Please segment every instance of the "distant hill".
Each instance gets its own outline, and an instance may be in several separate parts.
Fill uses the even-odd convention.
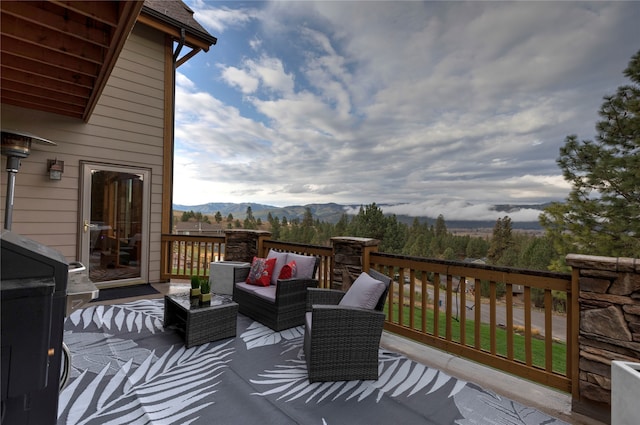
[[[335,224],[347,210],[359,210],[360,204],[344,205],[334,203],[301,205],[281,207],[255,203],[209,203],[198,205],[187,205],[173,204],[174,212],[193,211],[212,216],[219,211],[224,219],[231,213],[235,219],[244,220],[247,209],[250,205],[254,217],[266,222],[269,212],[274,217],[285,218],[289,220],[303,218],[306,208],[309,208],[314,218],[321,221]],[[449,220],[445,217],[448,229],[480,229],[493,228],[495,221]],[[495,210],[507,213],[516,211],[523,208],[543,210],[548,204],[520,205],[503,204],[494,206]],[[512,222],[512,229],[536,230],[542,229],[538,222]],[[397,215],[398,221],[411,225],[416,217],[403,215]],[[435,218],[429,217],[418,217],[421,222],[435,223]],[[384,204],[377,205],[384,209]]]
[[[200,212],[207,215],[215,215],[219,210],[224,219],[231,213],[235,219],[244,220],[247,209],[250,205],[254,217],[265,221],[270,213],[274,217],[287,218],[287,220],[298,218],[302,220],[306,208],[310,208],[312,215],[324,222],[336,223],[349,206],[346,206],[333,203],[323,204],[312,204],[301,206],[295,206],[279,207],[268,205],[253,203],[208,203],[206,204],[190,206],[175,204],[173,206],[174,211],[189,211]]]

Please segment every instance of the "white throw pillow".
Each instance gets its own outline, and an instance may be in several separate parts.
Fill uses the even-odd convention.
[[[281,252],[270,250],[267,256],[267,259],[276,258],[276,263],[274,267],[273,272],[271,276],[271,285],[277,285],[277,280],[280,274],[282,267],[287,264],[287,252]]]
[[[363,271],[360,276],[355,281],[343,297],[339,304],[343,306],[349,306],[363,308],[371,310],[375,308],[381,296],[385,290],[385,283],[375,279]]]

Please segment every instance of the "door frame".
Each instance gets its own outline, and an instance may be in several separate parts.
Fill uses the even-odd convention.
[[[94,284],[99,288],[105,288],[130,285],[149,282],[149,259],[150,225],[151,185],[151,169],[147,168],[90,161],[80,161],[80,186],[78,232],[78,258],[88,269],[90,261],[90,231],[84,231],[84,222],[90,223],[91,207],[91,174],[93,170],[128,173],[142,175],[142,210],[140,266],[140,277],[100,282]]]

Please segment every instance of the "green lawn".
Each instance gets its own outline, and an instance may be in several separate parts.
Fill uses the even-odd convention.
[[[552,346],[552,371],[564,375],[566,374],[566,343],[554,342]],[[544,368],[545,362],[545,341],[534,337],[531,342],[532,346],[532,360],[534,365]],[[523,362],[525,361],[525,337],[514,332],[513,339],[513,348],[514,358]],[[506,357],[507,349],[507,331],[498,327],[495,331],[496,335],[496,353]],[[480,338],[482,350],[490,351],[490,325],[482,323],[480,327]],[[467,318],[465,326],[466,332],[466,345],[475,346],[475,322]],[[433,336],[434,316],[434,309],[427,309],[426,313],[427,319],[426,331]],[[460,323],[452,318],[451,332],[453,341],[460,342]],[[439,312],[439,336],[445,337],[446,333],[446,313]],[[417,307],[414,311],[414,326],[415,330],[421,330],[422,316],[422,310]],[[403,312],[403,326],[409,326],[409,307],[404,307]],[[398,319],[398,305],[394,304],[392,320],[396,324]],[[388,307],[385,307],[385,313],[388,313]]]

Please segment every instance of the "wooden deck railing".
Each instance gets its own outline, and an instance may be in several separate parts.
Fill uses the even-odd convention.
[[[165,260],[163,263],[164,267],[161,271],[161,279],[189,279],[192,275],[204,277],[209,275],[209,266],[211,262],[224,260],[224,250],[225,236],[179,235],[167,234],[163,234],[161,238],[161,255]]]
[[[566,392],[571,392],[573,360],[577,353],[577,344],[571,335],[577,335],[577,288],[572,288],[571,274],[514,269],[467,263],[404,256],[374,252],[370,256],[370,266],[392,277],[394,282],[389,292],[385,329],[411,339]],[[162,279],[188,279],[191,275],[208,276],[210,262],[224,260],[225,236],[204,236],[162,235],[162,252],[168,266],[162,272]],[[321,257],[318,278],[322,287],[331,287],[334,263],[332,247],[264,240],[258,251],[262,257],[271,249]],[[566,295],[566,313],[554,315],[552,291]],[[532,308],[532,293],[534,289],[542,291],[544,308]],[[489,296],[482,296],[480,288],[484,284]],[[499,297],[498,288],[505,294]]]
[[[378,253],[371,253],[371,266],[395,279],[390,289],[385,329],[409,338],[446,351],[566,392],[571,392],[573,354],[577,348],[572,344],[571,332],[577,332],[572,321],[572,309],[576,309],[576,290],[572,290],[572,279],[570,274],[517,269]],[[562,314],[553,314],[552,290],[565,294],[567,311]],[[535,287],[543,292],[544,307],[538,310],[532,305],[532,292]],[[481,295],[483,282],[489,293],[487,298]],[[504,297],[498,297],[498,286],[504,289]],[[521,298],[517,299],[516,287]]]

